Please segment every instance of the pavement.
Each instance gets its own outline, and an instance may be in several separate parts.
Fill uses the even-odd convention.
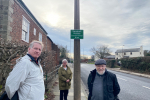
[[[57,82],[59,82],[57,77],[56,81],[58,84],[57,85],[53,87],[53,93],[55,97],[53,100],[59,100],[60,92],[59,87],[59,83]],[[73,78],[71,81],[71,88],[69,89],[68,98],[66,99],[70,100],[74,100],[74,89],[73,85],[74,87],[73,82]],[[87,96],[88,97],[84,88],[85,88],[85,87],[82,81],[81,82],[81,100],[87,100]],[[75,72],[73,71],[73,67],[70,63],[69,67],[71,68],[72,72]]]
[[[138,76],[148,78],[150,78],[150,75],[146,74],[137,73],[129,71],[122,70],[119,68],[108,68],[107,66],[107,69],[120,72],[129,74]]]

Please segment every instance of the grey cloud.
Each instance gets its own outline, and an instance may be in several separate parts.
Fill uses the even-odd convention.
[[[144,49],[149,49],[150,46],[147,41],[149,40],[150,36],[149,34],[150,30],[150,9],[149,4],[150,6],[150,1],[148,0],[81,0],[80,7],[80,14],[81,26],[80,28],[84,30],[84,37],[85,37],[81,42],[81,47],[86,49],[85,53],[91,55],[91,54],[88,50],[94,46],[106,44],[109,45],[113,52],[117,49],[121,48],[122,45],[125,45],[126,48],[134,47],[138,47],[143,44]],[[31,11],[35,16],[43,25],[47,25],[46,30],[48,30],[49,34],[53,41],[59,44],[60,43],[67,44],[69,48],[70,38],[70,30],[73,29],[74,21],[74,1],[72,0],[47,0],[44,2],[41,0],[23,0],[27,5]],[[48,20],[43,20],[43,14],[44,16],[52,12],[57,13],[60,17],[60,21],[59,21],[57,26],[52,26],[46,21]],[[73,39],[71,45],[73,46]],[[34,6],[32,5],[35,4]],[[51,30],[54,29],[56,30]]]

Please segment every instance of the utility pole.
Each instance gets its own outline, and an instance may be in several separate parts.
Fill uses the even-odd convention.
[[[124,56],[123,52],[124,54],[123,49],[124,44],[122,47],[122,59],[123,57],[124,59],[123,55]]]
[[[80,77],[81,79],[80,75],[81,77],[80,68],[80,39],[74,39],[74,100],[81,100],[81,84],[80,79],[81,81]],[[79,0],[74,0],[74,30],[80,30],[80,11],[79,4]]]
[[[83,61],[84,59],[84,47],[83,49]]]

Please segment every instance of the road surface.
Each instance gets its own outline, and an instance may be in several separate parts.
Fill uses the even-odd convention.
[[[108,70],[111,72],[115,74],[116,74],[121,90],[120,94],[119,95],[120,100],[150,100],[150,79],[148,78],[141,77],[128,74],[114,71]],[[91,70],[95,69],[95,65],[89,64],[81,64],[81,78],[86,87],[87,87],[87,79],[89,74]]]

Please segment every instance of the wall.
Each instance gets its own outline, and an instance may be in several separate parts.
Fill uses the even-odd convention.
[[[51,51],[52,49],[52,45],[53,43],[51,39],[47,36],[47,42],[48,46],[47,44],[47,50]]]
[[[56,63],[58,66],[59,62],[60,50],[57,45],[56,46],[53,42],[52,46],[52,50],[56,51],[55,52],[55,57]]]
[[[6,40],[11,40],[10,32],[12,31],[12,27],[11,29],[10,24],[13,20],[11,17],[13,12],[13,8],[12,7],[14,3],[14,1],[12,0],[0,0],[0,37],[5,39]]]

